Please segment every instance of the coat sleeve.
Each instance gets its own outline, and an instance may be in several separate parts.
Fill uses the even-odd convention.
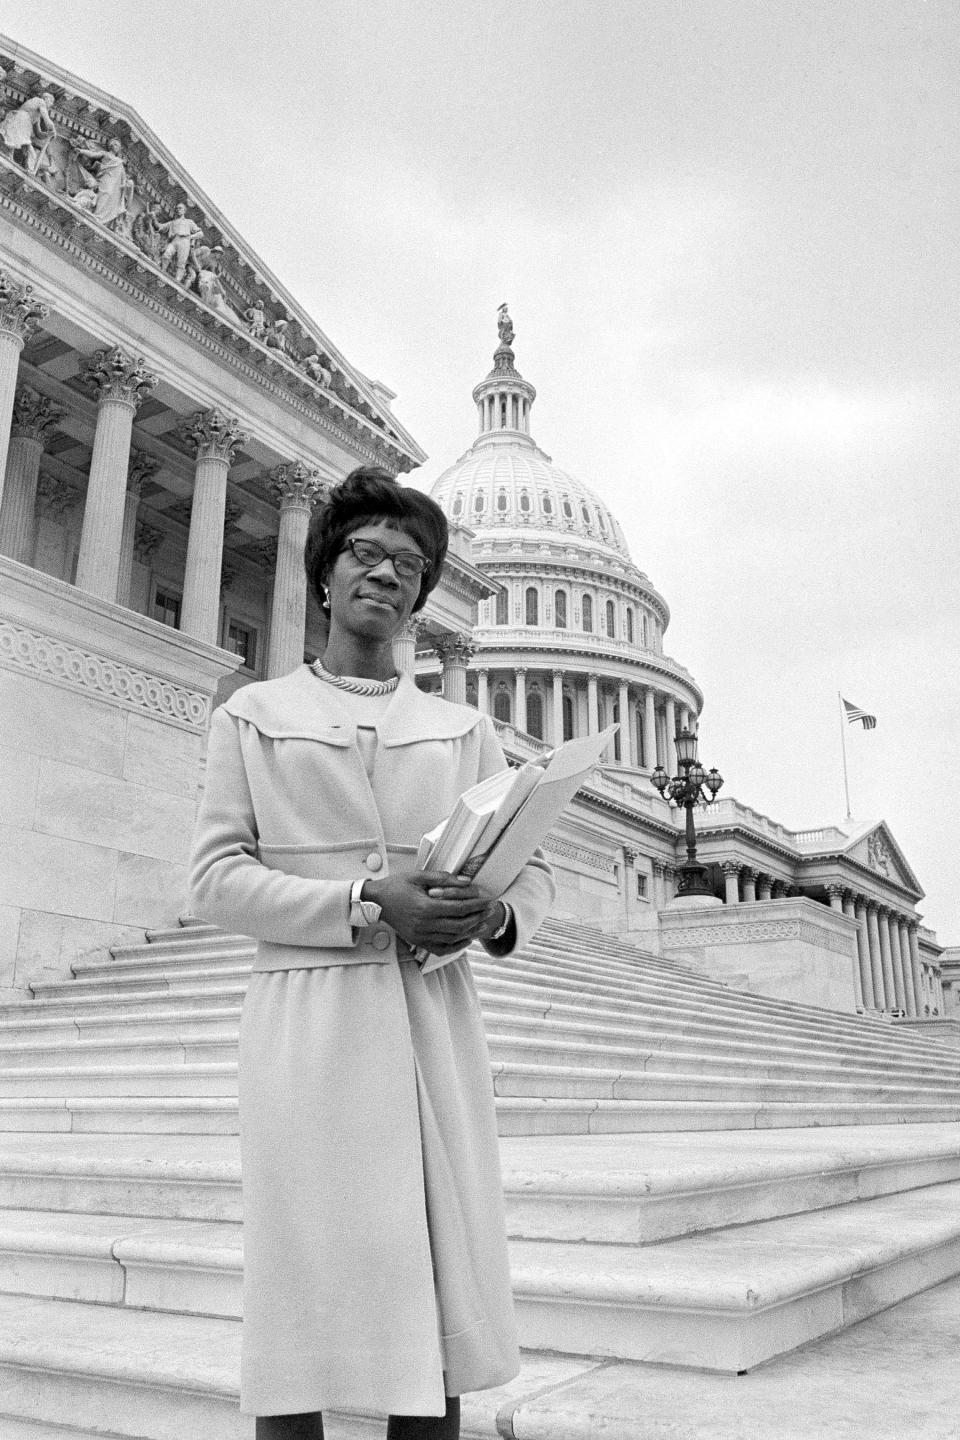
[[[499,898],[511,907],[514,923],[499,941],[482,942],[486,950],[495,956],[508,955],[528,942],[549,912],[556,894],[556,887],[551,868],[539,847],[521,872]],[[490,717],[485,715],[481,748],[478,781],[506,768],[507,763]]]
[[[348,948],[356,945],[356,933],[349,924],[349,881],[314,879],[288,875],[264,865],[258,858],[258,833],[254,806],[245,768],[237,718],[221,707],[212,717],[207,754],[206,785],[195,828],[190,869],[190,895],[193,912],[232,931],[277,944],[316,948]]]

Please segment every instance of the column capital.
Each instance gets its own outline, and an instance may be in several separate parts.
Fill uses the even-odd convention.
[[[566,674],[565,670],[561,668],[553,668],[551,671],[551,676],[554,681],[558,679],[563,680]]]
[[[622,847],[625,866],[631,866],[635,864],[640,852],[626,845]]]
[[[733,860],[726,860],[722,862],[722,868],[725,875],[739,875],[743,867],[740,862]]]
[[[135,412],[158,383],[158,377],[147,371],[145,358],[141,357],[132,357],[118,347],[97,351],[83,366],[82,374],[85,381],[96,390],[98,403],[109,401],[123,402]]]
[[[281,510],[292,507],[307,509],[311,509],[318,496],[325,490],[330,488],[329,482],[323,480],[318,469],[310,469],[301,461],[280,464],[270,474],[268,478],[269,487],[279,500]]]
[[[917,937],[920,923],[918,919],[907,916],[905,922],[909,931],[912,936]]]
[[[19,285],[4,271],[0,269],[0,332],[11,335],[22,344],[48,315],[50,307],[35,296],[31,284]]]
[[[235,417],[229,417],[215,407],[206,411],[197,411],[181,425],[179,433],[193,447],[196,460],[217,459],[232,463],[235,448],[247,442],[249,435],[241,430],[239,420]]]
[[[844,886],[835,883],[825,886],[828,896],[842,899],[847,892]]]
[[[474,645],[467,636],[456,633],[451,633],[434,638],[432,643],[435,651],[443,664],[458,664],[466,666],[476,649]]]
[[[78,507],[81,501],[81,494],[77,489],[59,477],[41,470],[38,482],[37,497],[41,510],[50,513],[56,520],[61,520],[71,511]]]
[[[165,537],[163,530],[158,527],[153,526],[142,520],[137,520],[134,539],[134,551],[141,563],[148,564],[162,543]]]
[[[58,422],[66,413],[65,409],[54,404],[49,397],[42,395],[25,385],[18,388],[14,397],[11,426],[11,436],[35,440],[43,444]]]
[[[651,863],[652,872],[655,878],[662,878],[666,868],[663,862],[654,859]]]
[[[760,873],[757,869],[744,865],[741,869],[741,873],[745,881],[752,882],[756,882]]]
[[[128,470],[127,487],[127,492],[139,496],[142,490],[143,485],[157,473],[161,467],[159,460],[143,451],[132,451]]]
[[[412,615],[403,627],[400,633],[411,640],[415,644],[423,630],[425,626],[426,622],[420,615]]]

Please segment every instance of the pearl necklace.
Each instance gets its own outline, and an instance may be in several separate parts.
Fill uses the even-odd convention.
[[[388,694],[397,689],[400,677],[397,675],[385,680],[366,680],[338,675],[328,671],[319,660],[315,660],[310,667],[318,677],[342,690],[355,694],[369,696],[378,696]]]

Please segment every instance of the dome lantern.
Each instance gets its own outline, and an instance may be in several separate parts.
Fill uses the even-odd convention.
[[[529,413],[536,396],[536,389],[520,375],[515,366],[515,357],[512,345],[516,333],[505,302],[498,308],[498,327],[499,343],[494,355],[494,369],[473,389],[472,396],[477,405],[480,428],[479,440],[494,439],[504,432],[514,442],[518,436],[526,437],[531,445]]]

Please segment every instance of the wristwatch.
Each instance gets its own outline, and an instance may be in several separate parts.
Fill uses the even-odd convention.
[[[373,901],[362,899],[362,890],[366,879],[360,879],[353,882],[350,892],[350,901],[349,924],[356,929],[367,929],[377,924],[381,915],[381,907]]]
[[[512,911],[510,906],[505,902],[501,901],[505,914],[504,920],[500,927],[487,937],[487,939],[493,941],[503,938],[509,928],[512,918]]]

